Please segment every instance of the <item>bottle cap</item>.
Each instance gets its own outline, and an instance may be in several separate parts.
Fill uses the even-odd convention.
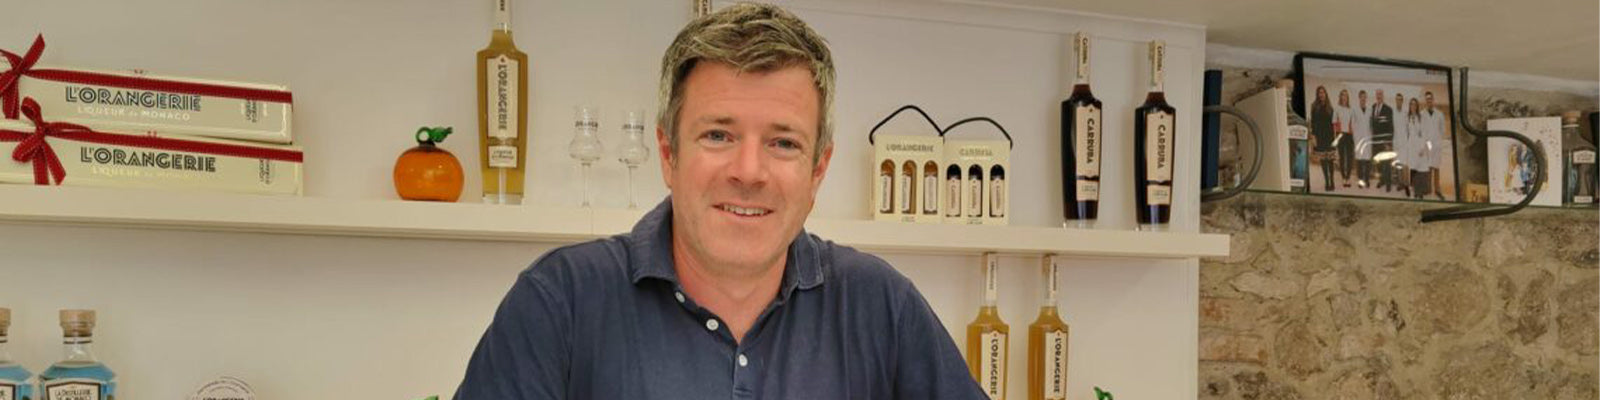
[[[70,336],[88,336],[92,331],[95,325],[96,319],[96,314],[94,310],[60,310],[59,314],[61,327],[66,334]]]

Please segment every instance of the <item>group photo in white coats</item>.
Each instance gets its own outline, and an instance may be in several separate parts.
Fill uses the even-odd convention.
[[[1302,76],[1304,116],[1310,125],[1310,175],[1307,183],[1311,192],[1361,196],[1456,201],[1458,190],[1449,76],[1427,70],[1318,59],[1306,61]]]

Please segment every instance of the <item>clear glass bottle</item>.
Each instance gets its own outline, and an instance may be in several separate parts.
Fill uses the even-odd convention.
[[[909,215],[916,215],[916,198],[915,194],[916,176],[916,166],[913,161],[907,160],[901,165],[900,172],[898,176],[896,200],[898,201],[897,209],[900,214]]]
[[[970,372],[991,400],[1001,400],[1005,399],[1009,348],[1009,326],[999,317],[997,305],[998,256],[994,253],[986,253],[982,255],[984,281],[983,302],[978,315],[967,327],[967,360]]]
[[[60,310],[60,324],[63,330],[64,359],[52,365],[39,376],[39,388],[44,400],[114,400],[116,385],[115,375],[108,367],[97,360],[92,351],[92,338],[96,320],[95,310]]]
[[[1044,299],[1038,317],[1029,327],[1028,348],[1028,374],[1029,400],[1064,400],[1067,386],[1067,364],[1069,336],[1069,326],[1061,320],[1058,310],[1058,261],[1056,256],[1052,254],[1044,256],[1042,268],[1044,289]]]
[[[1294,109],[1292,101],[1285,101],[1288,132],[1288,145],[1291,150],[1290,165],[1290,191],[1298,193],[1309,193],[1309,153],[1309,141],[1310,124]],[[1286,100],[1294,94],[1294,81],[1290,79],[1279,80],[1279,88],[1284,90]],[[1384,155],[1375,155],[1375,161]],[[1392,152],[1389,157],[1393,157]]]
[[[582,207],[590,207],[592,203],[589,185],[590,170],[593,163],[599,160],[604,152],[604,147],[599,137],[599,109],[591,106],[579,106],[575,112],[575,118],[574,135],[568,145],[569,156],[580,163],[582,170]]]
[[[0,308],[0,399],[9,400],[34,400],[32,377],[31,372],[14,362],[8,348],[8,329],[10,325],[11,310],[7,308]]]
[[[885,159],[880,165],[878,177],[879,195],[877,201],[877,212],[880,214],[890,214],[894,213],[894,164],[892,160]]]
[[[483,175],[483,202],[489,204],[518,204],[522,202],[527,149],[527,55],[516,48],[510,26],[510,0],[493,0],[495,28],[492,33],[490,44],[476,54],[478,113],[480,132],[480,163]]]
[[[922,186],[923,190],[922,203],[923,215],[937,215],[939,204],[938,196],[940,192],[938,181],[938,169],[936,163],[932,161],[928,161],[924,164]]]
[[[1170,219],[1173,200],[1175,148],[1175,109],[1165,101],[1163,85],[1164,61],[1164,41],[1154,41],[1149,43],[1150,75],[1150,89],[1144,104],[1136,109],[1135,122],[1135,206],[1136,220],[1141,231],[1166,231]]]
[[[1564,204],[1576,206],[1588,206],[1596,203],[1596,146],[1587,139],[1580,131],[1578,121],[1582,114],[1577,111],[1570,111],[1563,114],[1562,122],[1563,140],[1566,149],[1565,164],[1565,189],[1563,193]]]
[[[644,124],[645,112],[641,110],[632,110],[627,113],[622,129],[624,138],[620,150],[619,161],[627,167],[628,173],[628,200],[630,209],[638,208],[635,191],[635,176],[637,168],[649,159],[649,149],[645,142],[644,135]]]
[[[1070,97],[1061,103],[1061,117],[1062,169],[1066,226],[1081,229],[1092,229],[1097,218],[1099,197],[1102,132],[1102,102],[1094,97],[1090,87],[1089,72],[1089,36],[1079,31],[1074,38],[1074,62],[1076,69],[1074,83]]]

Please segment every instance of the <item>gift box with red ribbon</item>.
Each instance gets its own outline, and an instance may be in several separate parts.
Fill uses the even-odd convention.
[[[235,141],[198,137],[158,136],[135,132],[119,132],[95,129],[77,124],[47,120],[40,104],[31,98],[22,98],[17,107],[20,120],[0,119],[0,155],[10,155],[0,161],[0,183],[31,183],[39,185],[58,185],[210,190],[244,193],[298,195],[302,193],[302,151],[295,146]]]
[[[46,68],[37,65],[43,54],[45,44],[41,34],[23,55],[1,50],[0,54],[10,64],[0,71],[0,105],[5,119],[18,120],[21,99],[31,97],[43,107],[44,117],[52,121],[76,124],[99,130],[142,133],[161,136],[198,136],[285,144],[292,143],[291,116],[292,95],[285,86],[217,81],[190,78],[147,76],[138,72],[107,72],[67,68]]]

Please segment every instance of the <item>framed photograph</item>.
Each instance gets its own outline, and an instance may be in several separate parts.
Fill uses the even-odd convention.
[[[1415,62],[1315,53],[1299,53],[1294,57],[1296,92],[1292,96],[1296,107],[1311,125],[1308,185],[1311,193],[1374,197],[1458,201],[1460,197],[1452,108],[1453,75],[1450,67]]]

